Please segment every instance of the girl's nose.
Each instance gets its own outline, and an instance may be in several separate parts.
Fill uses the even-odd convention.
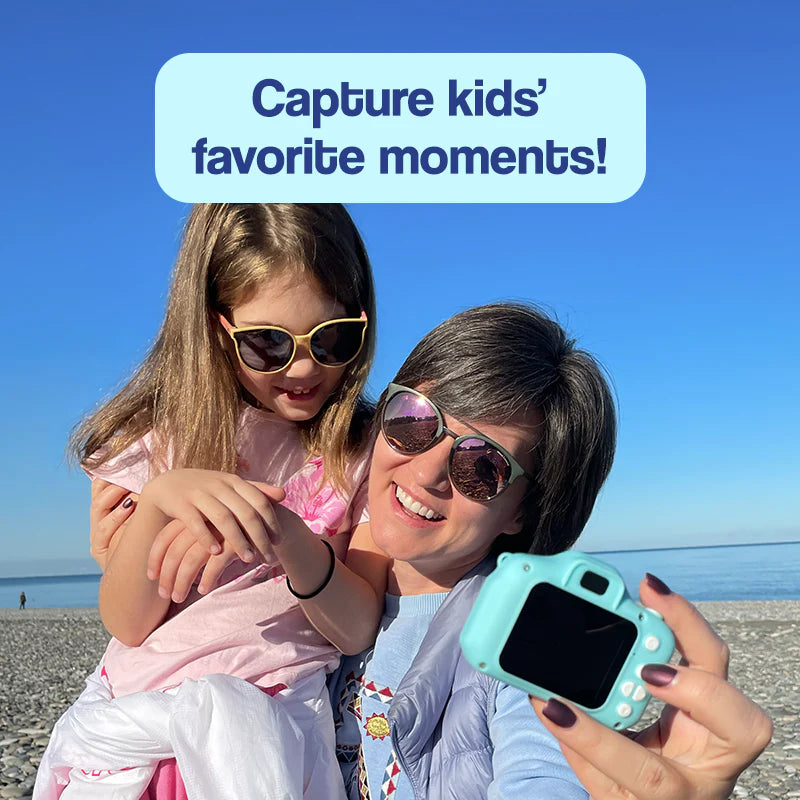
[[[448,467],[448,462],[451,443],[450,439],[445,436],[442,440],[428,450],[413,457],[410,465],[413,475],[420,487],[433,491],[441,493],[447,492],[450,486]]]
[[[285,373],[286,377],[297,380],[316,376],[321,368],[313,359],[307,347],[303,345],[298,345],[293,359]]]

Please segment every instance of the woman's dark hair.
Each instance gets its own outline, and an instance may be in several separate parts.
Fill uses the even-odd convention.
[[[522,533],[498,538],[495,549],[551,554],[566,550],[576,541],[587,521],[612,464],[616,437],[615,402],[602,368],[590,354],[575,347],[559,324],[534,307],[518,303],[497,303],[473,308],[450,317],[422,339],[403,364],[393,382],[422,390],[452,416],[478,424],[525,424],[537,411],[543,419],[539,435],[531,445],[535,457],[534,478],[522,502]]]

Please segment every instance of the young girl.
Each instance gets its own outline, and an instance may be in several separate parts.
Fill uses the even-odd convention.
[[[336,648],[355,653],[371,643],[380,613],[382,592],[335,560],[343,558],[353,529],[365,538],[365,433],[371,409],[361,396],[374,349],[375,311],[371,271],[361,237],[341,205],[197,205],[190,214],[175,271],[165,322],[152,350],[128,384],[78,428],[71,442],[84,468],[102,484],[100,494],[141,493],[133,514],[98,557],[106,567],[100,590],[100,611],[113,640],[82,698],[57,724],[37,780],[35,797],[57,797],[66,783],[65,797],[186,798],[172,755],[176,755],[190,797],[336,797],[342,793],[324,677],[339,662]],[[151,550],[154,563],[182,565],[169,581],[183,587],[169,597],[146,573]],[[352,557],[355,568],[371,579],[369,564]],[[205,564],[200,585],[190,585]],[[176,536],[170,524],[188,529]]]

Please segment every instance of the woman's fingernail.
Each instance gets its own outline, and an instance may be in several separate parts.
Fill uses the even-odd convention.
[[[222,552],[222,548],[218,543],[214,543],[216,544],[211,545],[209,549],[212,554],[216,555],[221,553]]]
[[[657,577],[649,573],[646,573],[645,578],[648,586],[660,595],[668,595],[672,593],[670,588],[661,580]]]
[[[556,725],[563,728],[568,728],[574,725],[577,720],[576,716],[570,708],[558,700],[551,698],[544,707],[542,713],[552,722]]]
[[[131,497],[129,497],[124,500],[122,504],[122,508],[126,509],[132,506],[134,501]]]
[[[146,573],[148,580],[154,580],[155,578],[156,577],[152,571],[148,569]]]
[[[252,562],[255,556],[253,551],[248,549],[243,552],[242,556],[242,560],[247,563]]]
[[[158,592],[159,596],[163,599],[170,599],[170,594],[166,590],[166,589],[159,587]]]
[[[677,674],[677,670],[669,665],[659,664],[650,664],[642,667],[641,672],[641,676],[646,682],[659,687],[663,687],[671,684]]]

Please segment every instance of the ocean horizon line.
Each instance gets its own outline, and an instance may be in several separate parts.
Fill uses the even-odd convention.
[[[588,549],[576,548],[580,551],[593,555],[628,553],[657,552],[680,550],[698,550],[720,548],[737,548],[759,546],[773,546],[795,544],[800,544],[800,539],[763,542],[742,542],[700,545],[683,545],[667,547],[604,549]],[[65,578],[102,578],[102,572],[97,572],[59,573],[52,574],[0,575],[0,581],[49,580],[55,580]]]
[[[699,545],[687,545],[667,547],[637,548],[631,548],[608,550],[581,550],[585,553],[594,555],[601,554],[635,553],[646,552],[653,552],[679,550],[694,550],[724,548],[735,548],[761,546],[773,546],[795,544],[800,544],[800,539],[784,540],[764,542],[742,542],[715,544]]]
[[[13,581],[36,580],[55,580],[63,578],[101,578],[103,573],[99,572],[96,573],[71,573],[43,575],[12,575],[0,576],[0,581]]]

